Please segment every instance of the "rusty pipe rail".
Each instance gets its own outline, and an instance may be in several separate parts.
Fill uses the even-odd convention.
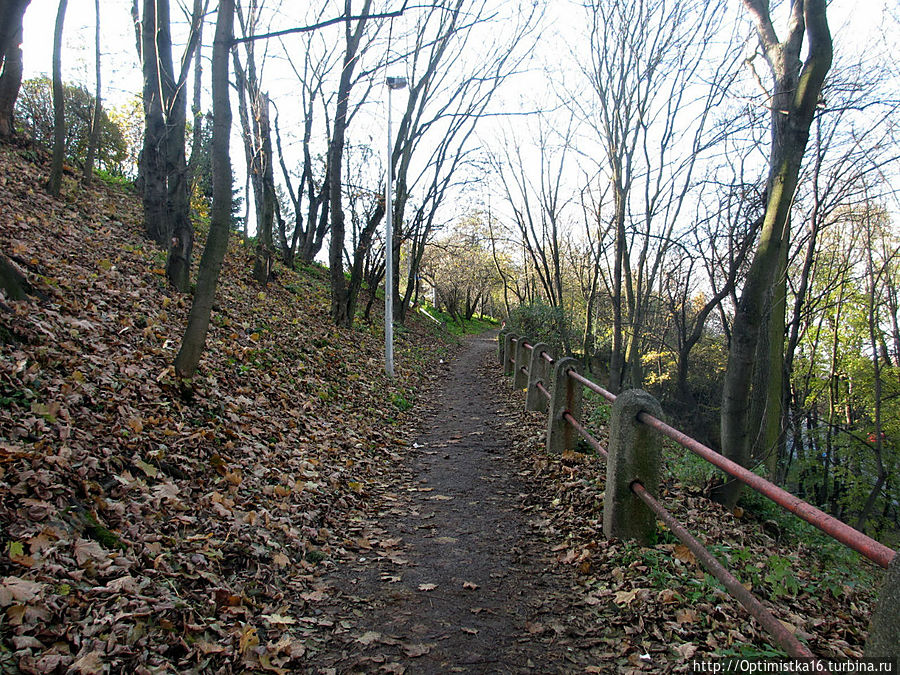
[[[642,411],[637,417],[638,421],[656,430],[773,501],[790,512],[884,568],[888,566],[897,553],[888,547],[759,476],[651,415]],[[571,368],[566,375],[611,403],[617,399],[615,395]],[[572,416],[568,414],[564,418],[590,443],[593,438],[585,428]],[[556,361],[545,351],[540,355],[551,365]],[[549,393],[541,386],[543,394],[549,398]],[[527,374],[527,370],[523,365],[522,370]]]
[[[585,387],[601,396],[611,403],[615,401],[617,397],[613,394],[594,382],[590,380],[573,370],[568,370],[568,376],[581,384]]]
[[[638,412],[636,420],[678,443],[832,537],[882,566],[887,567],[896,556],[896,552],[732,461],[646,412]],[[780,623],[759,600],[754,596],[637,481],[631,485],[632,491],[655,513],[688,548],[703,565],[775,639],[790,656],[816,659],[815,655]],[[562,412],[562,418],[603,457],[608,458],[608,452],[569,410]],[[570,368],[565,375],[612,403],[618,399],[614,394]],[[552,399],[552,395],[540,381],[533,384],[547,399]],[[544,350],[540,355],[550,365],[557,362]],[[824,673],[822,661],[815,660],[814,669]],[[529,368],[523,365],[520,371],[528,376]],[[533,351],[533,347],[526,342],[523,346]]]
[[[852,527],[829,515],[711,449],[649,414],[642,412],[637,415],[639,421],[678,443],[767,497],[790,512],[794,514],[886,569],[897,552]]]
[[[678,443],[770,499],[787,510],[886,569],[897,552],[843,522],[835,518],[761,477],[645,412],[638,413],[639,421]],[[612,402],[616,401],[616,396],[574,371],[569,371],[568,376]]]
[[[570,412],[566,411],[562,416],[579,434],[585,441],[605,459],[608,459],[608,452],[592,434],[582,425],[576,419]]]
[[[709,572],[724,585],[731,595],[737,599],[747,611],[752,616],[769,632],[791,657],[800,658],[815,658],[814,654],[793,635],[787,629],[756,597],[745,588],[737,578],[733,575],[694,537],[651,495],[642,484],[636,482],[631,485],[633,491],[669,528],[676,536],[694,555]]]

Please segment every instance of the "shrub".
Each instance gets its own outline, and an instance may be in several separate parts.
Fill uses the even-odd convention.
[[[552,307],[541,302],[537,302],[526,305],[521,305],[511,312],[509,322],[512,330],[520,335],[524,335],[548,344],[556,350],[562,351],[567,343],[568,318],[563,310],[558,307]]]

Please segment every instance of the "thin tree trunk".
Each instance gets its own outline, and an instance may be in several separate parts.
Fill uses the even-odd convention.
[[[362,17],[358,22],[354,31],[348,22],[345,28],[346,48],[337,96],[337,103],[332,137],[328,152],[329,182],[329,196],[331,204],[331,238],[329,252],[329,258],[331,289],[332,318],[337,325],[351,328],[355,310],[355,297],[352,288],[349,288],[344,276],[343,261],[343,251],[345,235],[345,221],[342,203],[342,170],[343,154],[348,117],[349,98],[353,74],[357,61],[356,57],[367,17],[371,7],[371,0],[366,0],[358,16]],[[350,0],[345,0],[345,14],[351,15]]]
[[[200,160],[202,140],[203,117],[201,108],[202,86],[202,38],[204,19],[201,11],[199,24],[197,28],[197,45],[195,55],[193,79],[193,93],[191,110],[193,126],[192,133],[191,153],[188,162],[187,182],[192,196],[195,188],[195,174]],[[194,13],[200,12],[200,0],[194,0]]]
[[[867,229],[868,239],[866,248],[867,254],[868,298],[868,328],[872,360],[874,383],[874,450],[878,472],[877,478],[857,519],[856,528],[864,531],[866,522],[871,514],[887,478],[883,460],[882,401],[882,392],[881,365],[879,355],[877,334],[880,329],[880,319],[876,306],[877,300],[876,273],[874,268],[872,250],[872,223],[867,221]]]
[[[168,5],[157,0],[144,0],[141,30],[143,65],[143,102],[145,114],[144,142],[141,154],[140,177],[143,186],[142,199],[145,235],[167,251],[172,231],[167,208],[167,189],[165,175],[165,157],[166,127],[162,89],[159,42],[164,36],[158,36],[158,26],[168,25],[168,15],[158,15],[159,10],[165,11]]]
[[[608,385],[612,393],[618,393],[621,389],[625,367],[623,313],[622,309],[623,297],[622,291],[624,256],[626,244],[624,195],[621,187],[616,182],[615,193],[615,250],[612,293],[613,315],[613,341],[609,367],[609,376]]]
[[[187,110],[187,91],[184,85],[187,77],[187,70],[180,75],[175,72],[172,58],[168,1],[156,0],[161,9],[158,44],[163,95],[167,112],[165,129],[164,164],[166,183],[166,208],[170,230],[167,246],[167,277],[174,288],[184,293],[190,292],[190,273],[194,236],[194,231],[190,216],[190,189],[186,158],[185,137]],[[197,26],[202,17],[200,2],[195,0],[192,27],[193,32],[185,54],[185,63],[190,64],[193,49],[197,48]]]
[[[258,161],[260,188],[259,202],[260,207],[257,213],[257,242],[253,276],[261,285],[267,285],[273,262],[273,228],[275,216],[275,203],[276,197],[274,189],[273,158],[269,117],[269,99],[265,93],[259,92],[258,97],[258,105],[255,117],[255,128],[260,144]]]
[[[101,20],[99,0],[95,0],[95,15],[96,19],[95,32],[95,103],[92,117],[91,130],[81,184],[85,187],[90,187],[92,180],[94,163],[100,140],[101,130],[102,101],[101,96],[102,91],[101,80],[101,57],[100,38]]]
[[[189,391],[190,380],[196,372],[205,343],[218,279],[227,248],[231,225],[232,203],[232,171],[229,150],[232,117],[229,96],[228,58],[233,36],[234,0],[220,0],[214,41],[212,66],[213,128],[211,153],[213,198],[209,236],[201,258],[197,284],[182,344],[175,361],[176,374]]]
[[[65,154],[66,126],[63,88],[61,70],[61,56],[63,27],[67,5],[67,0],[60,0],[56,20],[54,32],[53,65],[53,80],[52,84],[54,112],[54,141],[52,162],[47,189],[52,196],[57,198],[60,194]]]
[[[22,23],[24,14],[31,0],[7,0],[0,11],[2,22],[0,26],[0,54],[3,60],[2,76],[0,74],[0,140],[8,140],[14,135],[15,129],[13,120],[15,105],[22,79],[23,63],[21,45],[23,37]]]

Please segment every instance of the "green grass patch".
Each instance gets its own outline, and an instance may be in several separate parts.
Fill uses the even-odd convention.
[[[111,173],[104,169],[94,169],[94,175],[108,185],[128,191],[135,191],[134,181],[124,176]]]
[[[456,335],[479,334],[499,327],[499,320],[494,318],[481,315],[475,315],[472,319],[468,320],[461,319],[458,321],[447,313],[439,310],[435,307],[425,304],[424,308],[434,318],[442,322],[447,330],[452,334]]]

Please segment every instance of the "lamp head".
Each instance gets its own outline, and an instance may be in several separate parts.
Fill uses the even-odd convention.
[[[386,78],[386,83],[389,89],[394,90],[404,89],[407,85],[407,81],[405,77],[390,77],[390,76]]]

